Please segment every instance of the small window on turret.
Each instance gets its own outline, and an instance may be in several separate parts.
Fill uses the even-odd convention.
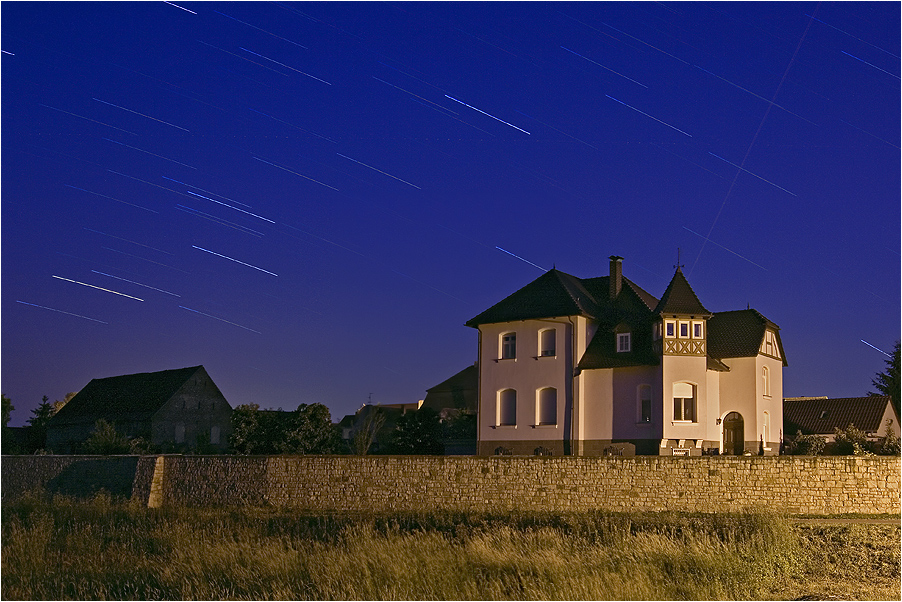
[[[703,338],[703,323],[699,321],[700,322],[692,321],[692,338],[699,339]]]

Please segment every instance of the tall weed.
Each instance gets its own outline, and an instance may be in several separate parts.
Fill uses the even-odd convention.
[[[797,569],[805,556],[789,523],[779,516],[759,513],[731,515],[692,515],[672,513],[408,513],[361,515],[314,515],[267,509],[148,509],[100,495],[87,502],[31,497],[2,507],[2,598],[7,599],[367,599],[747,599],[757,597]]]

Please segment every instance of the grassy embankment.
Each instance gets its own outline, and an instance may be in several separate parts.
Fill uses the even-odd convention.
[[[491,515],[442,513],[385,515],[361,517],[310,515],[267,509],[148,509],[99,495],[89,502],[33,497],[2,506],[2,599],[18,599],[370,599],[798,599],[900,599],[899,526],[800,526],[778,516],[765,514],[701,515],[666,513],[497,514]]]

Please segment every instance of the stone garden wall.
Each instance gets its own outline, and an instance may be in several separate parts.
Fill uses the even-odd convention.
[[[105,458],[80,456],[3,456],[2,461],[2,498],[11,499],[36,486],[54,493],[85,496],[102,487],[115,494],[133,497],[148,505],[219,506],[270,506],[329,512],[462,510],[491,511],[675,510],[704,512],[737,511],[746,508],[767,508],[795,514],[900,513],[900,461],[898,457],[700,457],[684,458],[641,456],[632,458],[596,457],[273,456],[126,456]]]

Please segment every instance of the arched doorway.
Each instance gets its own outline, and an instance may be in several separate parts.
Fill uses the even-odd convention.
[[[723,420],[723,453],[729,455],[742,455],[744,452],[744,422],[742,416],[737,412],[729,412]]]

